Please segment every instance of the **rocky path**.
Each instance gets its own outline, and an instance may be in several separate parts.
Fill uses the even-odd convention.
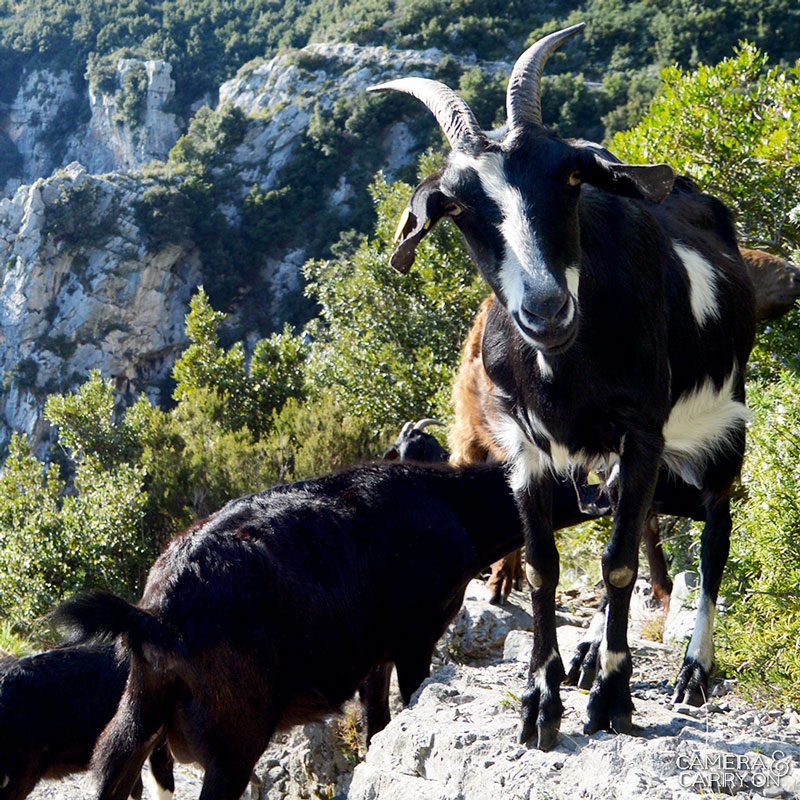
[[[263,786],[253,794],[264,800],[297,800],[322,797],[337,800],[540,800],[555,798],[686,800],[713,797],[800,799],[800,715],[793,709],[755,707],[737,693],[734,681],[717,682],[711,702],[701,709],[670,707],[671,684],[681,659],[680,648],[641,639],[636,631],[648,628],[646,615],[636,614],[631,626],[633,657],[634,735],[623,737],[604,732],[588,738],[581,733],[589,693],[571,687],[562,689],[565,712],[558,747],[546,754],[519,744],[519,698],[524,688],[530,644],[525,596],[516,592],[506,610],[485,604],[481,585],[473,581],[461,612],[440,644],[435,671],[406,710],[396,715],[391,724],[375,738],[363,762],[354,767],[358,756],[351,739],[353,725],[336,720],[304,726],[278,738],[262,758],[256,771]],[[592,591],[582,596],[564,597],[572,613],[563,613],[558,633],[561,652],[568,660],[592,611],[585,608]],[[81,800],[92,796],[89,776],[74,776],[61,781],[41,783],[31,800]],[[201,771],[181,764],[177,770],[176,800],[195,800],[200,793]]]

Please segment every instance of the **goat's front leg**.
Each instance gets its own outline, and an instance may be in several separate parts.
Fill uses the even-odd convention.
[[[602,556],[602,569],[608,602],[603,636],[599,649],[599,666],[592,689],[587,710],[588,718],[584,728],[584,733],[591,734],[601,729],[610,729],[619,733],[629,733],[631,729],[633,705],[630,694],[631,658],[627,637],[629,603],[637,572],[639,543],[644,525],[652,502],[663,445],[663,438],[657,434],[635,433],[629,432],[626,437],[624,449],[621,457],[619,497],[611,537]]]
[[[537,732],[537,743],[540,750],[550,750],[557,742],[563,709],[558,688],[565,674],[557,643],[555,617],[555,593],[559,575],[559,558],[554,539],[552,521],[552,481],[548,478],[540,478],[531,488],[519,490],[516,495],[524,527],[525,543],[526,574],[531,587],[533,639],[533,646],[527,684],[522,700],[523,725],[520,742],[525,743]]]

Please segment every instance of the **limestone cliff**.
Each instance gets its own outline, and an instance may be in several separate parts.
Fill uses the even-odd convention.
[[[27,432],[40,446],[46,431],[41,415],[46,394],[82,383],[91,369],[100,369],[104,376],[114,378],[121,393],[145,392],[155,401],[160,400],[159,384],[167,377],[183,342],[184,313],[199,278],[197,255],[192,249],[171,244],[155,251],[148,249],[133,216],[134,203],[148,182],[121,175],[93,176],[75,162],[53,176],[19,188],[12,198],[0,199],[0,367],[5,377],[0,396],[0,444],[5,445],[12,430]]]

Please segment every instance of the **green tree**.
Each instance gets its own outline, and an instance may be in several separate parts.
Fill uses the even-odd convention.
[[[309,262],[304,269],[308,282],[308,293],[320,304],[320,322],[310,327],[316,339],[309,361],[309,385],[336,387],[350,413],[373,419],[376,428],[401,422],[408,418],[448,413],[450,384],[460,357],[462,343],[480,301],[489,291],[474,269],[456,227],[443,220],[420,244],[414,269],[407,276],[400,276],[388,265],[396,222],[413,189],[404,183],[389,184],[380,176],[371,188],[378,213],[373,239],[363,241],[351,259]],[[425,158],[421,167],[424,173],[434,168],[434,160]]]
[[[280,332],[258,342],[248,365],[243,344],[239,341],[226,351],[219,343],[220,328],[226,315],[211,308],[207,295],[201,287],[192,299],[186,321],[186,331],[192,342],[175,365],[174,376],[178,383],[173,396],[178,402],[187,399],[198,389],[213,390],[221,401],[215,421],[224,429],[234,431],[246,427],[256,438],[269,431],[273,412],[279,410],[288,397],[303,397],[304,389],[306,349],[301,339],[293,335],[288,325]]]
[[[643,121],[631,131],[616,134],[610,147],[621,158],[641,163],[667,161],[680,172],[691,175],[702,188],[718,196],[736,210],[744,243],[785,253],[800,246],[800,68],[769,67],[767,56],[751,44],[743,43],[734,55],[714,66],[701,66],[691,73],[672,66],[662,72],[664,87]]]

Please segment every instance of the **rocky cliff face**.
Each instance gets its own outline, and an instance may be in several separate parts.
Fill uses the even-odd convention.
[[[180,134],[178,117],[168,110],[175,90],[170,63],[120,58],[115,71],[102,88],[88,83],[76,88],[69,72],[38,69],[25,73],[16,96],[10,106],[6,121],[0,125],[17,149],[21,158],[21,172],[6,185],[6,194],[10,194],[22,183],[30,183],[73,161],[79,161],[90,173],[133,172],[153,160],[164,160]],[[123,113],[122,104],[129,97],[127,118]]]
[[[41,446],[46,430],[41,415],[46,394],[84,381],[91,369],[100,369],[104,376],[114,378],[121,393],[147,392],[155,402],[160,399],[158,384],[168,375],[183,341],[184,315],[199,275],[196,253],[172,244],[155,252],[149,251],[133,216],[135,201],[147,183],[121,175],[93,176],[76,162],[51,177],[20,187],[12,198],[0,199],[0,368],[5,376],[0,398],[0,444],[6,444],[12,430],[25,431]]]
[[[122,392],[145,392],[155,400],[184,342],[183,321],[192,291],[201,278],[202,249],[183,239],[154,251],[136,220],[135,209],[149,187],[174,187],[183,179],[162,169],[143,174],[142,167],[154,160],[166,160],[182,129],[180,120],[170,109],[175,89],[169,63],[121,58],[115,69],[90,86],[75,87],[69,73],[42,69],[27,72],[0,126],[22,156],[19,176],[8,181],[0,205],[0,366],[5,376],[0,398],[0,452],[14,429],[27,432],[41,452],[47,427],[40,419],[46,394],[75,387],[94,367],[116,380]],[[219,107],[236,106],[247,116],[244,138],[232,151],[219,155],[211,173],[225,187],[216,206],[233,232],[241,222],[242,201],[255,186],[264,193],[277,187],[282,170],[297,154],[312,119],[351,97],[361,96],[368,85],[398,75],[435,75],[445,55],[438,50],[398,51],[353,45],[317,44],[251,66],[219,88]],[[276,225],[260,265],[261,328],[279,328],[286,318],[286,298],[300,290],[300,267],[311,254],[307,247],[308,234],[326,214],[331,230],[345,220],[354,198],[365,197],[368,179],[358,152],[348,162],[336,162],[310,220],[286,226]],[[370,152],[390,176],[413,161],[422,145],[408,122],[392,121],[370,143]],[[481,63],[488,73],[509,69],[507,63]],[[291,209],[294,187],[284,185],[286,209]],[[245,330],[234,300],[231,320]]]
[[[239,169],[244,185],[256,183],[266,190],[275,186],[279,170],[291,159],[300,133],[307,127],[315,112],[332,110],[336,102],[342,98],[359,94],[372,84],[400,76],[416,75],[429,78],[436,73],[445,57],[439,49],[397,51],[381,47],[365,47],[352,44],[313,44],[296,52],[278,56],[243,73],[219,87],[219,104],[229,103],[242,109],[252,120],[247,137],[232,159]],[[389,176],[411,161],[420,143],[405,124],[401,122],[387,128],[382,139],[373,143],[373,147],[382,147],[387,154],[383,169]],[[465,60],[464,68],[479,65],[486,73],[507,72],[511,66],[504,62],[481,62]],[[351,188],[344,174],[340,184],[328,200],[337,204],[345,203]]]

